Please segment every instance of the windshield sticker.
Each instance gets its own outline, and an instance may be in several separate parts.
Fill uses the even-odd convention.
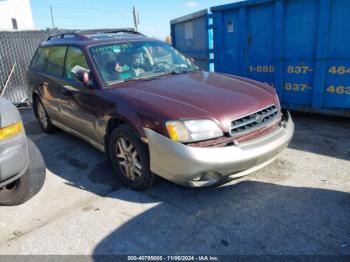
[[[71,70],[71,72],[75,74],[79,71],[84,71],[89,72],[91,71],[81,66],[77,65],[75,65]]]
[[[94,47],[91,49],[94,54],[98,54],[105,53],[111,51],[115,53],[119,53],[133,47],[134,46],[130,43],[126,43],[126,44],[115,45],[101,46]]]

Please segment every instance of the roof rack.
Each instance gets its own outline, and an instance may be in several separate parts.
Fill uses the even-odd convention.
[[[122,29],[117,29],[105,30],[105,29],[100,31],[96,30],[80,31],[69,32],[58,34],[53,35],[49,37],[48,37],[46,41],[57,39],[72,38],[76,38],[82,40],[90,40],[92,39],[88,36],[103,34],[116,34],[120,33],[135,34],[139,35],[144,36],[143,34],[139,32],[132,28],[126,28]]]
[[[47,38],[47,42],[48,41],[55,39],[72,38],[78,38],[84,40],[88,40],[89,38],[83,34],[74,32],[68,32],[70,33],[65,33],[53,35]]]
[[[139,32],[134,29],[116,29],[118,30],[114,30],[103,32],[100,33],[124,33],[136,34],[143,35],[143,34]]]

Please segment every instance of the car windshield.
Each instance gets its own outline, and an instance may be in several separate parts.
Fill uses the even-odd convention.
[[[104,81],[109,85],[115,83],[141,79],[148,79],[168,74],[178,74],[196,71],[198,67],[192,63],[190,59],[187,58],[172,47],[165,43],[154,41],[148,41],[146,42],[138,42],[111,44],[95,46],[90,48],[90,52]]]

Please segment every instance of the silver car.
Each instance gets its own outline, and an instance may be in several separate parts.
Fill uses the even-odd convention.
[[[27,138],[25,132],[19,111],[17,109],[12,103],[4,99],[0,98],[0,205],[18,205],[23,203],[36,194],[42,187],[44,183],[46,170],[44,161],[40,152],[30,139]]]

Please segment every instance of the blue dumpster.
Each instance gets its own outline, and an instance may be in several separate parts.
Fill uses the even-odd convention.
[[[195,59],[196,64],[203,69],[208,70],[209,62],[208,27],[208,10],[203,10],[186,16],[180,17],[170,21],[171,27],[171,32],[172,42],[174,46],[184,54]]]
[[[215,66],[215,71],[247,77],[266,83],[275,87],[284,108],[335,115],[350,116],[350,0],[250,0],[225,5],[212,7],[207,19],[212,19],[212,26],[208,21],[206,30],[213,30],[213,47],[208,54],[209,62]]]

